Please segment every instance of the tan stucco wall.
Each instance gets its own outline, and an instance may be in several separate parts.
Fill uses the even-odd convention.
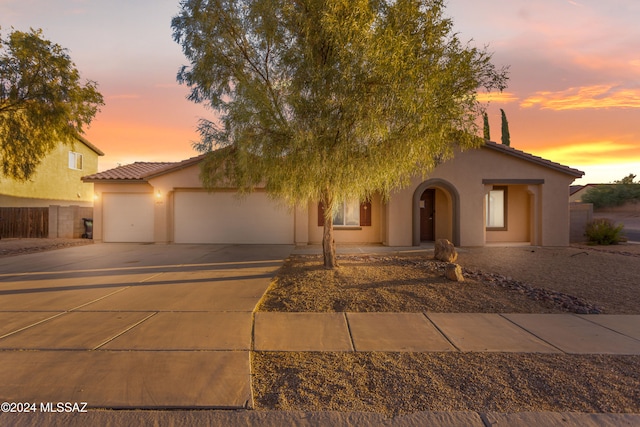
[[[421,184],[429,180],[443,181],[455,188],[459,196],[459,246],[484,246],[487,240],[484,213],[485,194],[491,186],[483,184],[483,179],[502,180],[506,183],[510,180],[544,180],[544,184],[522,186],[514,191],[515,200],[526,201],[529,214],[514,207],[510,210],[518,218],[511,218],[510,225],[513,229],[513,235],[502,241],[524,241],[531,240],[531,244],[550,246],[565,246],[569,244],[569,207],[568,202],[569,186],[574,178],[563,173],[505,154],[486,148],[461,152],[453,159],[439,165],[424,178],[420,177],[414,178],[410,186],[393,194],[387,208],[389,227],[387,238],[389,246],[410,246],[414,242],[413,214],[414,193]]]
[[[82,143],[78,141],[73,146],[60,144],[49,154],[42,161],[33,177],[25,182],[18,181],[0,176],[0,205],[7,207],[45,207],[51,205],[67,205],[92,206],[95,186],[91,183],[85,183],[80,180],[84,176],[96,173],[98,169],[98,154]],[[83,157],[83,170],[75,170],[68,167],[70,151],[81,153]]]
[[[371,226],[353,227],[334,227],[334,238],[337,243],[369,244],[374,243],[383,243],[383,238],[382,227],[383,205],[380,196],[374,196],[371,201],[371,210],[372,208]],[[323,230],[324,226],[318,226],[318,208],[316,202],[310,202],[308,208],[308,242],[311,244],[319,244],[322,242]]]
[[[453,207],[451,197],[448,193],[439,188],[436,188],[435,195],[435,206],[436,208],[434,229],[435,227],[435,239],[442,239],[453,240],[452,217],[453,219]]]

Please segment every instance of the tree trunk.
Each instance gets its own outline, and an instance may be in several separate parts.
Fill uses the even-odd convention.
[[[325,269],[334,269],[338,267],[336,256],[333,221],[333,198],[329,196],[328,191],[323,194],[324,214],[323,239],[322,244],[323,249],[324,265]]]
[[[336,256],[335,244],[333,232],[334,231],[332,222],[332,218],[327,219],[325,214],[325,221],[323,231],[323,240],[322,244],[323,248],[324,263],[324,267],[328,269],[334,269],[338,266]],[[331,212],[330,210],[327,211]]]

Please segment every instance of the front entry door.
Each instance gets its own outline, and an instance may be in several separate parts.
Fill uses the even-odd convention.
[[[435,239],[434,227],[435,221],[435,189],[426,189],[422,195],[420,201],[420,235],[421,241],[434,241]]]

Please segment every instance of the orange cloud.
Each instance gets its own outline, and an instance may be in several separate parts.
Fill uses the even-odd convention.
[[[538,106],[542,109],[548,109],[557,111],[568,110],[600,109],[615,108],[640,108],[640,89],[629,89],[619,88],[612,85],[596,85],[592,86],[572,88],[562,91],[555,92],[545,91],[538,92],[534,95],[529,97],[522,102],[521,106],[526,108],[531,107]]]
[[[514,93],[508,92],[491,92],[489,93],[481,93],[477,94],[477,100],[480,102],[491,102],[493,101],[501,103],[508,103],[517,101],[519,99]]]

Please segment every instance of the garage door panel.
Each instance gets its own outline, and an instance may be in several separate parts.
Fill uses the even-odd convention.
[[[154,205],[153,194],[149,193],[105,193],[103,196],[103,241],[108,242],[154,242]]]
[[[179,243],[226,243],[249,244],[293,244],[293,213],[270,200],[265,193],[253,193],[241,198],[234,193],[216,193],[179,191],[175,193],[174,206],[174,242]]]

